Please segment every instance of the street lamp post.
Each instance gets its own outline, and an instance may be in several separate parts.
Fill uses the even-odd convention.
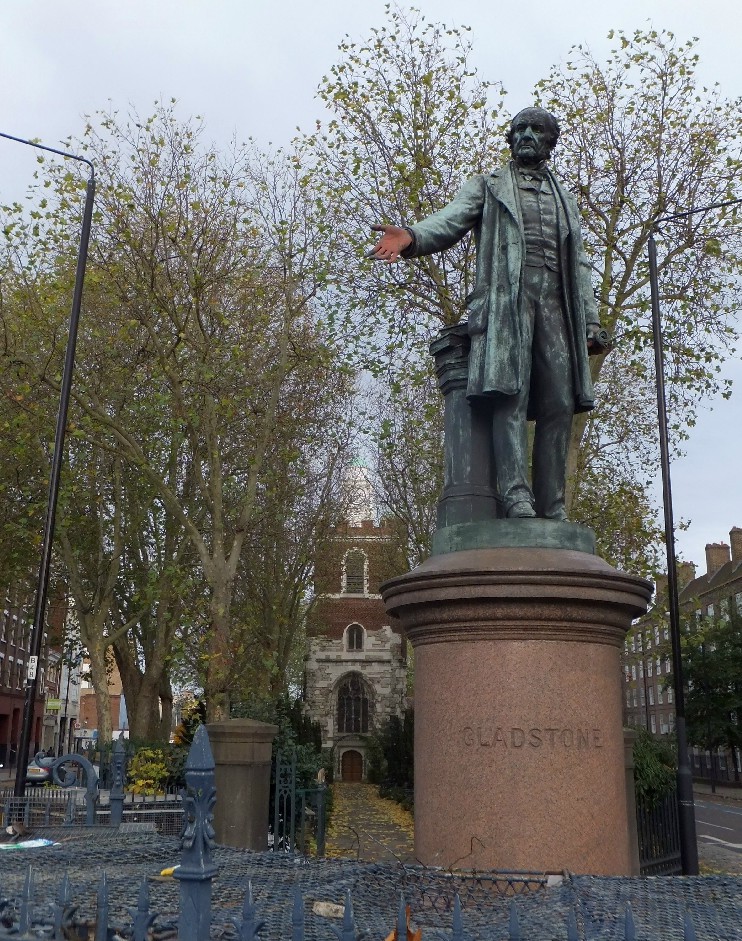
[[[673,668],[678,756],[677,783],[682,870],[684,875],[698,875],[698,858],[693,791],[692,773],[688,756],[685,715],[685,703],[682,658],[673,512],[671,488],[666,398],[664,376],[664,352],[660,318],[657,255],[654,233],[660,223],[680,219],[697,213],[741,203],[742,199],[735,199],[689,210],[657,219],[654,223],[648,239],[648,253],[656,376],[657,400],[667,565],[669,613]]]
[[[28,761],[38,682],[38,666],[42,647],[58,494],[64,451],[64,444],[68,410],[74,366],[79,318],[92,218],[95,189],[95,173],[93,163],[86,158],[1,132],[0,137],[84,163],[91,169],[87,183],[67,344],[62,380],[49,487],[47,509],[42,546],[42,555],[37,583],[34,618],[29,648],[28,667],[25,688],[23,723],[18,752],[14,796],[23,796],[25,791],[25,778]]]
[[[73,647],[71,646],[65,650],[70,652],[66,659],[65,666],[67,674],[66,679],[66,686],[64,702],[64,710],[60,722],[60,735],[58,756],[66,754],[69,749],[67,740],[69,739],[68,728],[68,720],[69,698],[71,675],[73,663],[72,659]],[[77,666],[77,658],[75,658],[74,665]]]

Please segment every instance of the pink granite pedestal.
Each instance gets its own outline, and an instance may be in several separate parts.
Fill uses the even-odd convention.
[[[460,868],[625,875],[631,871],[625,776],[620,655],[626,631],[634,618],[645,612],[651,593],[650,582],[617,571],[595,555],[563,549],[502,548],[467,550],[434,556],[415,570],[381,586],[386,608],[405,630],[415,649],[415,853],[424,865]]]

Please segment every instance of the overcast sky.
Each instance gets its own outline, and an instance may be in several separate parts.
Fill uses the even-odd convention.
[[[116,0],[2,0],[0,7],[0,86],[3,90],[0,130],[19,136],[38,138],[51,146],[82,131],[84,115],[113,106],[125,111],[131,104],[142,116],[151,112],[154,100],[178,99],[181,116],[202,114],[210,137],[221,143],[253,137],[262,145],[288,143],[297,126],[308,131],[323,111],[313,95],[320,79],[338,58],[337,45],[346,35],[359,40],[385,21],[383,0]],[[506,103],[511,113],[530,102],[533,85],[577,43],[586,44],[601,56],[609,51],[609,29],[670,28],[680,39],[699,38],[700,76],[705,83],[718,82],[727,98],[742,95],[739,6],[731,0],[619,0],[606,4],[589,4],[584,0],[531,0],[527,4],[492,0],[418,0],[413,4],[431,21],[472,26],[473,60],[482,78],[501,82],[508,93]],[[739,483],[742,364],[738,354],[730,358],[727,372],[739,385],[729,402],[712,403],[692,432],[686,456],[673,464],[675,518],[690,521],[690,530],[677,534],[680,552],[705,572],[704,547],[707,542],[727,540],[730,527],[742,524]],[[31,150],[0,140],[0,200],[21,199],[36,164]]]

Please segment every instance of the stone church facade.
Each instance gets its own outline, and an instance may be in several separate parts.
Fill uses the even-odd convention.
[[[315,586],[319,596],[308,625],[309,645],[305,665],[305,701],[309,716],[321,723],[323,746],[332,750],[336,780],[357,781],[366,779],[368,767],[367,738],[388,716],[401,714],[406,702],[407,690],[406,639],[391,626],[379,593],[379,584],[404,570],[404,563],[393,547],[391,530],[368,519],[355,518],[337,529],[333,542],[332,550],[315,570]]]

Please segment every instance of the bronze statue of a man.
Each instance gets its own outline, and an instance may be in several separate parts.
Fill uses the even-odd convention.
[[[587,259],[584,254],[577,205],[546,165],[560,133],[556,118],[541,108],[527,108],[513,118],[508,135],[513,160],[488,176],[478,175],[468,181],[445,208],[409,228],[386,225],[372,227],[383,234],[371,253],[373,258],[390,262],[446,250],[472,229],[477,243],[476,287],[467,300],[468,326],[471,342],[467,395],[471,402],[487,401],[492,409],[494,457],[498,492],[506,515],[512,518],[540,517],[564,521],[566,468],[573,414],[594,407],[594,396],[588,361],[588,346],[599,343],[600,327]],[[535,419],[531,487],[528,476],[527,422]]]

